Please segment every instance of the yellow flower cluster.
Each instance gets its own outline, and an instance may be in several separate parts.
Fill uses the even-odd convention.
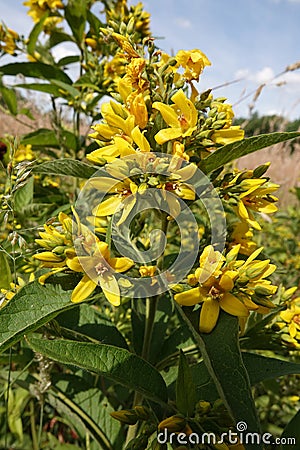
[[[120,75],[119,64],[107,66],[107,70],[112,70],[116,91],[114,95],[120,102],[111,101],[102,105],[103,122],[94,126],[95,133],[90,134],[99,143],[99,148],[86,157],[95,164],[101,164],[137,151],[145,152],[156,151],[171,152],[188,161],[192,156],[196,162],[201,160],[203,151],[213,151],[217,146],[243,139],[244,133],[239,127],[232,125],[233,112],[231,106],[225,103],[225,98],[214,99],[210,92],[199,95],[192,81],[198,81],[203,69],[211,63],[203,52],[196,49],[189,51],[181,50],[173,57],[158,51],[154,52],[152,40],[148,47],[149,57],[145,57],[145,49],[137,47],[130,38],[113,31],[110,35],[124,53],[118,54],[116,62],[126,61],[124,75]],[[153,128],[158,130],[153,136]]]
[[[300,297],[297,297],[289,302],[286,309],[280,312],[278,319],[276,323],[275,328],[280,328],[282,342],[288,347],[300,349]]]
[[[274,272],[277,266],[270,264],[270,260],[260,260],[256,259],[261,252],[263,248],[258,249],[251,254],[246,261],[237,259],[240,248],[238,244],[227,253],[226,257],[217,251],[215,251],[211,245],[205,248],[200,256],[199,265],[194,274],[188,275],[188,283],[192,286],[197,286],[183,292],[175,294],[174,300],[181,305],[186,306],[194,306],[201,303],[200,321],[199,328],[201,332],[208,333],[212,331],[217,322],[220,310],[221,309],[230,314],[241,318],[249,316],[249,311],[255,311],[259,313],[267,313],[269,309],[275,307],[269,298],[277,291],[277,286],[272,285],[270,281],[266,279]]]
[[[17,47],[17,42],[19,38],[19,35],[13,30],[4,26],[4,25],[0,23],[0,50],[5,53],[7,53],[13,56]]]
[[[32,17],[32,19],[35,23],[39,22],[42,17],[46,11],[50,11],[53,13],[57,12],[58,9],[63,9],[64,6],[61,0],[28,0],[23,3],[23,5],[29,7],[28,15]],[[55,27],[58,23],[62,21],[62,18],[58,16],[50,16],[52,17],[47,17],[44,23],[44,30],[48,31]]]
[[[196,195],[193,186],[186,182],[195,174],[196,166],[191,164],[178,168],[174,168],[174,158],[170,162],[168,158],[161,157],[149,152],[147,153],[137,153],[132,159],[116,161],[106,165],[105,169],[109,177],[95,177],[89,180],[88,185],[98,190],[108,194],[108,198],[95,207],[93,211],[94,216],[99,218],[112,215],[122,210],[122,214],[117,224],[120,224],[124,222],[135,205],[139,194],[145,200],[147,194],[147,190],[153,188],[160,189],[162,193],[162,197],[168,205],[172,217],[176,217],[179,213],[181,209],[179,201],[176,197],[186,200],[195,200]],[[168,192],[174,195],[167,195]]]
[[[20,144],[16,150],[13,157],[14,161],[14,162],[18,163],[26,160],[28,161],[32,161],[35,157],[34,153],[32,149],[32,146],[29,144],[23,145],[25,144]]]
[[[75,303],[81,302],[90,296],[99,284],[105,296],[112,305],[116,306],[120,305],[120,290],[114,272],[120,273],[126,271],[132,267],[134,263],[129,258],[123,257],[111,257],[108,246],[105,242],[101,242],[87,227],[80,223],[79,219],[76,214],[76,222],[70,217],[64,213],[60,213],[58,218],[60,223],[52,224],[44,224],[44,231],[39,233],[41,239],[36,239],[37,243],[47,251],[35,254],[34,258],[40,261],[43,268],[51,268],[51,271],[47,272],[39,277],[39,283],[44,284],[47,278],[52,275],[69,269],[83,274],[81,281],[77,284],[72,293],[71,300]],[[73,236],[77,236],[75,240]]]

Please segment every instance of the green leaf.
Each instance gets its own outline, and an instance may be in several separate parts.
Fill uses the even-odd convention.
[[[251,385],[254,385],[258,383],[267,379],[276,378],[280,376],[291,374],[295,374],[300,373],[300,364],[274,358],[270,358],[250,353],[241,353],[250,379]]]
[[[5,289],[9,289],[10,288],[10,284],[12,281],[12,277],[10,267],[8,261],[8,257],[4,252],[0,250],[0,265],[1,269],[0,284],[0,290],[1,288]],[[1,311],[0,309],[0,313],[1,315]]]
[[[94,175],[97,169],[92,166],[77,160],[69,159],[61,159],[54,161],[46,162],[34,167],[32,171],[34,173],[41,173],[59,175],[68,176],[72,176],[87,179]]]
[[[16,116],[18,112],[18,107],[16,94],[14,90],[6,87],[2,85],[0,85],[0,90],[1,96],[5,103],[9,111],[12,115]]]
[[[101,447],[108,448],[112,448],[112,444],[118,448],[115,441],[118,440],[121,428],[120,423],[111,417],[109,413],[114,410],[107,399],[103,394],[100,387],[101,382],[103,390],[103,379],[96,386],[96,381],[95,377],[91,377],[90,383],[87,379],[77,375],[67,374],[52,374],[52,391],[55,396],[62,399],[67,406],[71,409],[70,420],[74,423],[74,414],[79,418],[92,435],[99,443]]]
[[[17,63],[11,63],[0,67],[0,72],[5,75],[16,75],[21,74],[27,77],[31,77],[41,79],[48,79],[46,80],[54,79],[62,81],[68,84],[72,84],[72,80],[70,78],[66,73],[52,65],[47,64],[39,62],[21,62]]]
[[[46,11],[40,19],[33,28],[29,35],[28,39],[27,50],[29,55],[34,55],[34,53],[36,49],[37,40],[44,27],[44,23],[46,19],[49,15],[51,11]]]
[[[282,442],[286,442],[281,444],[280,449],[280,450],[291,449],[292,444],[294,447],[294,449],[298,442],[298,446],[299,445],[300,439],[300,410],[299,410],[286,426],[281,436]],[[282,440],[285,439],[284,441]]]
[[[83,38],[86,23],[87,9],[87,4],[86,0],[69,0],[65,8],[65,17],[71,29],[76,40],[78,45],[81,46]]]
[[[78,55],[68,55],[70,56],[66,56],[60,59],[57,63],[58,66],[61,67],[67,66],[67,65],[79,62],[80,60],[80,56]]]
[[[190,325],[191,330],[202,354],[203,360],[210,375],[223,402],[235,423],[241,421],[245,421],[248,426],[247,432],[260,433],[260,427],[254,403],[251,392],[251,388],[248,374],[244,365],[238,341],[238,318],[221,311],[217,324],[211,333],[207,334],[198,332],[199,322],[199,310],[192,312],[190,308],[182,308],[176,305],[179,313]],[[246,450],[255,448],[250,445],[246,445]],[[261,449],[261,446],[257,446],[256,449]]]
[[[21,143],[25,145],[29,144],[36,147],[43,147],[45,146],[57,148],[64,146],[69,149],[77,150],[77,139],[75,135],[71,132],[66,130],[61,131],[60,141],[56,134],[53,130],[41,128],[34,132],[28,134],[22,137]]]
[[[52,85],[54,84],[44,83],[22,83],[14,86],[14,87],[37,91],[42,92],[48,93],[56,97],[61,97],[61,93],[58,86]]]
[[[242,358],[249,377],[251,386],[253,386],[260,382],[271,379],[290,374],[296,374],[300,373],[300,364],[273,358],[266,357],[248,352],[242,352]],[[217,399],[219,395],[211,377],[203,361],[191,367],[193,378],[196,384],[196,392],[197,390],[196,399],[197,401],[203,399],[212,402]]]
[[[62,90],[65,91],[74,98],[78,97],[80,95],[80,91],[71,85],[65,83],[59,80],[51,79],[53,80],[50,80],[52,84],[58,86],[60,91]]]
[[[74,42],[74,38],[70,35],[66,33],[61,31],[53,30],[51,33],[49,40],[49,48],[52,48],[61,43],[69,41]]]
[[[25,185],[20,188],[15,192],[14,199],[14,203],[15,209],[17,212],[21,212],[24,208],[25,207],[32,203],[33,199],[34,189],[34,178],[32,175],[27,181]]]
[[[209,174],[211,172],[236,159],[269,146],[295,138],[300,136],[300,132],[274,132],[274,133],[255,136],[239,141],[226,145],[216,150],[216,151],[200,162],[199,167],[205,174]]]
[[[67,311],[59,315],[56,319],[60,326],[95,339],[105,344],[108,344],[128,349],[126,341],[122,334],[118,330],[114,324],[108,317],[102,314],[91,305],[83,303],[73,310],[71,314]]]
[[[25,333],[35,330],[52,319],[65,309],[73,308],[76,305],[70,301],[71,292],[62,290],[59,286],[54,286],[50,285],[42,286],[37,282],[33,282],[20,289],[5,307],[0,310],[0,352],[2,352],[16,342],[20,340]]]
[[[185,356],[181,350],[180,355],[178,371],[178,375],[176,385],[176,405],[180,413],[186,416],[192,416],[194,411],[196,399],[196,388],[189,365]]]
[[[30,346],[37,351],[58,362],[69,365],[72,365],[103,376],[130,389],[136,390],[144,396],[156,402],[164,404],[167,400],[167,389],[162,377],[158,371],[146,361],[134,354],[124,349],[104,344],[85,343],[65,340],[53,340],[51,341],[31,336],[27,338]]]
[[[49,129],[41,128],[36,131],[27,134],[23,136],[21,140],[21,144],[25,145],[29,144],[33,146],[41,147],[43,146],[58,147],[59,143],[56,135],[54,131]]]

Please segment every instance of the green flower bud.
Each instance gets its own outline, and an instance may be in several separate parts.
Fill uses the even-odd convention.
[[[135,410],[121,410],[119,411],[115,411],[110,413],[111,416],[122,423],[130,425],[135,425],[138,420],[138,416]]]
[[[170,417],[169,417],[161,422],[159,423],[158,428],[161,429],[166,429],[170,432],[178,432],[183,431],[186,425],[186,419],[181,415],[175,415]]]

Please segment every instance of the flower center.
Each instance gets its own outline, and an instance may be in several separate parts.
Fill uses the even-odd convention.
[[[187,120],[183,114],[181,114],[178,116],[178,120],[182,129],[185,130],[187,130],[189,127],[188,121]]]
[[[209,295],[215,300],[219,301],[221,297],[221,293],[219,289],[214,286],[212,286],[209,292]]]
[[[295,315],[292,320],[294,321],[292,322],[294,322],[298,325],[300,326],[300,315]]]
[[[98,275],[102,276],[110,269],[102,262],[98,263],[95,267],[95,270],[97,274]]]

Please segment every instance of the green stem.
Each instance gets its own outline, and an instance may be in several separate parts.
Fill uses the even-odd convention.
[[[37,434],[36,430],[35,417],[34,401],[32,399],[30,402],[30,423],[31,427],[32,443],[33,450],[39,450],[39,446]]]
[[[146,298],[145,330],[144,332],[142,352],[141,355],[143,359],[148,360],[150,352],[152,335],[155,321],[155,316],[158,304],[159,296],[156,296],[152,298]],[[138,423],[134,424],[136,425],[129,426],[126,438],[125,446],[135,437],[138,429]],[[168,225],[167,214],[163,212],[161,222],[161,229],[166,236]],[[142,403],[143,399],[143,395],[137,392],[135,392],[133,403],[133,407],[138,405]],[[158,270],[162,270],[163,266],[164,258],[164,252],[158,260],[157,265]]]

